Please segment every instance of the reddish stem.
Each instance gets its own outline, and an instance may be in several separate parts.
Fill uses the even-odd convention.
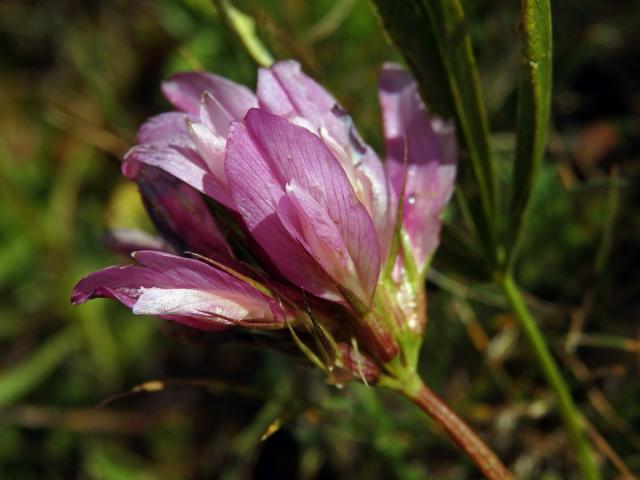
[[[465,422],[452,411],[436,394],[423,384],[416,392],[405,391],[404,394],[441,426],[442,426],[454,441],[471,459],[489,480],[513,480],[513,476],[496,455]]]

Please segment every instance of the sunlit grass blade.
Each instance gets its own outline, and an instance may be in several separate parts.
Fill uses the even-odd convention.
[[[255,22],[252,17],[234,7],[229,0],[212,0],[219,14],[230,29],[237,37],[250,55],[257,64],[263,67],[269,67],[274,61],[273,57],[266,47],[258,37],[255,30]]]
[[[550,2],[546,0],[521,0],[522,48],[521,67],[518,94],[517,117],[517,141],[512,183],[512,191],[506,238],[506,243],[509,261],[513,260],[518,239],[525,217],[537,171],[543,157],[548,134],[552,87],[552,32]]]

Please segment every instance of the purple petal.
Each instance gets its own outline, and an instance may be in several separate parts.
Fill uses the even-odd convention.
[[[338,102],[323,88],[313,80],[302,72],[299,63],[290,60],[275,63],[270,69],[260,69],[258,75],[258,84],[257,91],[260,107],[272,113],[288,118],[299,116],[309,120],[316,128],[322,125],[324,117]]]
[[[334,97],[312,79],[303,73],[298,62],[292,61],[276,62],[270,69],[259,70],[257,92],[261,108],[305,126],[315,133],[319,134],[340,162],[355,190],[358,197],[367,209],[375,224],[379,238],[381,255],[385,258],[390,248],[394,223],[395,207],[395,196],[390,188],[381,162],[373,150],[363,142],[347,112],[338,105]]]
[[[384,65],[381,75],[379,95],[382,110],[388,160],[387,167],[390,180],[397,194],[401,191],[404,172],[404,159],[406,150],[407,167],[403,224],[413,246],[417,264],[423,267],[438,245],[440,228],[440,213],[452,194],[455,178],[457,153],[453,126],[436,117],[430,117],[421,99],[415,82],[410,74],[397,65]]]
[[[293,183],[286,186],[286,195],[282,196],[277,207],[277,212],[283,224],[293,238],[297,240],[335,282],[342,285],[352,291],[360,298],[366,298],[366,293],[361,291],[360,285],[357,281],[358,274],[339,230],[324,208],[302,188]]]
[[[200,111],[200,104],[204,92],[209,92],[234,119],[241,119],[249,109],[257,106],[257,100],[254,94],[246,87],[214,74],[199,72],[186,72],[176,74],[162,84],[162,89],[165,96],[174,106],[183,111],[197,116]]]
[[[274,301],[249,285],[200,261],[158,252],[144,251],[135,253],[135,258],[139,264],[119,267],[110,267],[96,272],[81,280],[74,289],[71,302],[78,304],[97,297],[114,298],[132,309],[134,313],[154,315],[198,327],[216,330],[232,326],[237,322],[250,323],[255,320],[256,324],[268,322],[278,324],[283,322],[283,312]]]
[[[298,242],[291,237],[276,214],[276,207],[279,200],[284,194],[283,186],[276,178],[253,141],[244,125],[237,123],[232,123],[227,142],[227,152],[225,166],[231,192],[237,208],[253,237],[269,256],[281,273],[295,285],[321,297],[333,300],[341,299],[334,284]]]
[[[366,295],[361,300],[368,303],[377,283],[380,266],[380,254],[374,225],[364,206],[359,202],[344,171],[336,159],[318,136],[279,117],[256,109],[249,111],[245,119],[246,130],[237,143],[249,144],[253,154],[250,161],[249,156],[235,155],[229,156],[232,149],[230,141],[228,145],[227,174],[236,204],[244,217],[254,209],[253,204],[261,202],[266,203],[266,211],[272,212],[282,196],[287,184],[296,184],[306,191],[326,212],[336,226],[354,263],[361,289]],[[254,183],[261,172],[252,173],[255,164],[269,173],[270,192],[258,190],[247,198],[237,199],[238,193],[248,188],[247,183]],[[243,205],[243,200],[251,203]],[[242,164],[241,168],[232,167]],[[262,245],[269,254],[269,249]],[[236,181],[235,187],[232,178]]]
[[[125,156],[122,168],[124,175],[130,178],[135,178],[139,171],[141,163],[156,167],[161,169],[214,199],[223,205],[231,207],[232,203],[222,168],[222,163],[219,158],[208,158],[209,163],[200,155],[195,145],[187,136],[173,138],[169,141],[144,144],[133,147]]]
[[[154,167],[146,166],[135,179],[138,185],[145,205],[156,228],[179,253],[190,251],[213,258],[229,255],[229,248],[223,234],[218,228],[206,204],[197,191],[166,173]]]

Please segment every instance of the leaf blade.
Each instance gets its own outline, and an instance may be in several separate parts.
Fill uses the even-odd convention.
[[[550,0],[521,0],[522,40],[522,53],[520,78],[518,91],[517,122],[516,130],[517,140],[512,182],[513,188],[510,200],[506,244],[509,265],[513,262],[528,207],[535,178],[543,157],[548,133],[551,104],[552,80],[552,33]]]

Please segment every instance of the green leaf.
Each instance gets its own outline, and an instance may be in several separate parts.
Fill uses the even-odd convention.
[[[476,229],[490,260],[496,264],[497,248],[495,239],[497,198],[496,171],[489,140],[489,128],[485,107],[481,93],[479,78],[463,8],[460,0],[408,0],[404,2],[389,0],[373,0],[376,5],[385,29],[410,66],[420,86],[424,98],[432,111],[446,118],[456,117],[459,136],[465,147],[473,175],[480,207],[472,213]]]
[[[522,50],[521,68],[518,95],[517,120],[517,141],[512,183],[512,191],[506,238],[507,255],[511,264],[515,255],[515,251],[531,196],[532,187],[543,156],[548,132],[552,86],[552,33],[550,0],[521,0]]]
[[[413,0],[398,2],[391,0],[373,0],[385,29],[389,36],[391,41],[398,49],[405,59],[412,71],[421,88],[423,96],[431,111],[446,118],[450,118],[456,115],[441,54],[435,37],[436,33],[431,27],[431,22],[420,1]]]

